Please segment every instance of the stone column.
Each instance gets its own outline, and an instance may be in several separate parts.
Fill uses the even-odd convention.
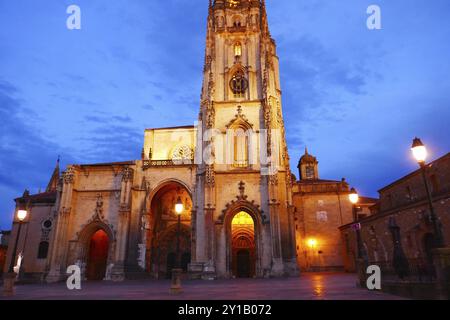
[[[283,275],[284,269],[282,256],[281,235],[280,223],[279,214],[279,208],[280,204],[278,200],[278,178],[277,173],[269,176],[268,182],[269,186],[269,202],[270,218],[270,222],[272,249],[272,266],[271,275],[276,277]]]
[[[141,188],[133,188],[133,201],[127,221],[127,232],[125,257],[126,273],[131,274],[137,273],[140,274],[143,270],[139,261],[142,256],[141,253],[145,248],[146,244],[142,243],[143,239],[143,232],[145,232],[142,227],[142,218],[145,212],[147,198],[151,190],[150,184],[146,181]],[[143,256],[145,257],[145,252]]]
[[[215,209],[210,207],[208,207],[204,209],[205,215],[205,221],[206,237],[205,241],[206,249],[206,253],[207,261],[214,261],[215,255],[215,239],[214,232],[215,234],[214,225],[214,215]]]
[[[215,172],[214,165],[206,165],[205,172],[204,194],[202,194],[200,190],[200,195],[204,200],[203,215],[204,227],[205,231],[203,239],[197,238],[197,241],[204,241],[204,253],[205,251],[202,277],[207,279],[214,278],[216,273],[216,263],[215,258],[216,252],[215,243],[215,227],[214,223],[215,203],[216,202],[215,195]]]
[[[63,188],[60,207],[58,213],[54,239],[54,249],[52,253],[49,273],[46,278],[46,281],[50,283],[62,280],[66,274],[66,269],[65,271],[66,263],[65,259],[67,252],[67,237],[68,229],[71,213],[71,208],[72,196],[74,181],[74,171],[73,167],[69,167],[63,174]]]
[[[125,278],[125,266],[126,250],[127,244],[129,219],[130,215],[130,210],[120,210],[119,213],[118,232],[117,237],[115,254],[114,261],[114,265],[111,272],[111,279],[114,281],[123,281]]]
[[[131,192],[133,181],[133,168],[125,167],[122,172],[122,178],[118,222],[118,230],[116,244],[115,256],[113,260],[114,265],[111,274],[111,279],[114,281],[123,281],[125,278],[125,264],[127,244],[131,206]]]
[[[204,185],[204,179],[202,174],[197,174],[194,189],[192,201],[193,201],[192,220],[191,222],[193,231],[192,238],[194,250],[192,250],[192,257],[191,262],[188,267],[189,269],[189,279],[200,279],[202,275],[204,263],[206,259],[205,256],[206,251],[205,246],[205,231],[204,208],[204,193],[203,189]]]
[[[282,253],[280,231],[280,224],[278,212],[278,208],[280,204],[275,200],[271,200],[270,205],[269,203],[271,220],[270,223],[271,234],[272,246],[272,265],[271,276],[282,276],[284,269],[282,259]]]
[[[286,262],[286,271],[289,276],[298,276],[300,273],[298,266],[297,259],[296,241],[295,232],[295,222],[294,218],[295,212],[295,207],[288,204],[287,212],[288,216],[288,229],[289,231],[290,255],[291,256],[290,261]]]
[[[202,278],[206,280],[215,279],[216,275],[216,262],[217,264],[216,257],[216,236],[214,220],[214,215],[215,209],[209,206],[204,209],[205,215],[205,221],[206,237],[205,241],[206,249],[206,258],[207,260],[204,266],[203,271]]]

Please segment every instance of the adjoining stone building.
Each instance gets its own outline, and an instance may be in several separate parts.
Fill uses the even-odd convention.
[[[20,239],[18,252],[24,252],[23,269],[26,276],[53,282],[65,279],[67,265],[80,265],[84,279],[122,280],[126,278],[151,276],[157,278],[168,278],[177,261],[181,261],[181,268],[192,278],[271,277],[297,275],[303,259],[304,244],[309,233],[301,234],[295,228],[311,230],[311,214],[316,220],[318,211],[327,211],[327,227],[314,231],[318,238],[324,239],[322,268],[342,266],[336,252],[340,239],[337,227],[350,221],[351,211],[347,197],[348,185],[344,182],[330,182],[303,178],[297,183],[291,173],[283,119],[278,57],[275,42],[270,35],[264,1],[236,0],[216,0],[209,5],[203,78],[198,125],[146,130],[141,160],[68,166],[60,176],[58,166],[45,193],[34,195],[26,193],[16,201],[17,209],[28,209],[29,217]],[[183,204],[180,232],[180,254],[176,256],[177,215],[174,209],[178,201]],[[323,201],[323,208],[319,210],[309,203]],[[14,240],[18,225],[14,222],[12,236]],[[317,195],[316,188],[328,190]],[[10,260],[12,248],[7,254]]]
[[[57,200],[58,193],[57,188],[60,181],[60,176],[59,159],[47,187],[44,192],[33,195],[26,189],[21,197],[15,199],[16,205],[16,211],[22,209],[26,209],[33,214],[28,215],[21,230],[20,237],[17,242],[17,249],[16,258],[21,257],[20,262],[26,265],[26,270],[29,270],[30,280],[41,280],[47,264],[48,255],[51,242],[50,235],[51,230],[54,229],[54,223],[56,218]],[[12,251],[18,235],[18,222],[13,220],[13,226],[9,237],[8,258],[4,267],[5,273],[9,265]]]
[[[395,254],[404,256],[408,261],[409,273],[413,276],[423,276],[420,280],[424,280],[427,276],[433,277],[433,255],[434,232],[430,218],[430,214],[425,187],[421,172],[417,170],[379,190],[380,198],[379,203],[372,207],[372,214],[359,220],[363,244],[369,264],[377,264],[385,268],[392,268]],[[446,247],[450,247],[450,153],[428,164],[426,176],[431,187],[434,210],[442,227]],[[357,250],[356,245],[355,233],[350,223],[340,228],[344,246],[343,250],[344,254],[345,270],[350,271],[355,271],[355,255]]]
[[[10,231],[0,231],[0,277],[3,273],[3,270],[5,266],[7,253],[8,243],[9,243]]]
[[[344,261],[342,257],[342,245],[339,227],[353,221],[352,206],[348,198],[350,191],[349,184],[343,179],[339,181],[319,179],[318,160],[305,149],[305,153],[301,158],[298,165],[300,179],[293,186],[293,201],[295,208],[295,222],[298,263],[302,271],[340,271],[344,269]],[[368,203],[375,204],[377,199],[365,198],[363,202],[366,208]]]

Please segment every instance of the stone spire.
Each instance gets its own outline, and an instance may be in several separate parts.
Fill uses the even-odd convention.
[[[263,35],[270,37],[270,32],[268,22],[267,12],[266,9],[265,0],[261,0],[261,28]]]
[[[54,192],[57,190],[57,186],[59,181],[60,175],[60,157],[58,156],[57,162],[54,170],[50,180],[46,189],[46,192]]]

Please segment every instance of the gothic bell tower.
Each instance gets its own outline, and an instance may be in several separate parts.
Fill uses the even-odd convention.
[[[196,162],[198,166],[194,196],[195,210],[192,265],[194,269],[202,265],[204,274],[220,277],[237,277],[236,265],[244,265],[244,260],[237,262],[236,251],[244,257],[245,246],[249,247],[249,265],[255,276],[297,275],[295,235],[292,200],[291,177],[282,110],[279,65],[275,41],[271,38],[264,0],[210,0],[207,27],[204,73],[197,139]],[[248,240],[239,242],[239,237],[234,230],[234,216],[247,213],[253,222],[253,234],[249,231]]]

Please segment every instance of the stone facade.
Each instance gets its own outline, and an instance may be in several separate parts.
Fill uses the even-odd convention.
[[[28,278],[32,280],[41,280],[48,265],[48,254],[51,241],[51,236],[54,229],[55,211],[55,207],[57,195],[56,186],[50,187],[51,184],[58,181],[59,176],[53,176],[46,191],[40,194],[32,195],[26,190],[22,197],[16,199],[16,211],[22,209],[26,209],[29,213],[23,223],[17,244],[16,263],[21,255],[21,265],[27,268],[21,268],[20,278]],[[7,258],[3,270],[6,272],[10,264],[13,248],[18,235],[18,226],[19,222],[14,220],[11,233],[9,237],[9,242]],[[54,170],[59,172],[59,166]]]
[[[380,190],[380,201],[373,209],[373,214],[360,220],[362,240],[370,263],[393,262],[395,248],[394,244],[393,229],[398,228],[400,236],[399,245],[408,261],[426,264],[432,260],[433,238],[434,231],[430,218],[430,213],[423,179],[420,171],[415,171],[410,174],[396,181]],[[446,248],[450,245],[450,153],[431,163],[427,168],[427,178],[432,190],[433,206],[442,228]],[[344,246],[343,250],[346,271],[355,271],[355,259],[356,245],[355,234],[350,223],[340,228]]]
[[[0,231],[0,275],[4,274],[3,273],[3,269],[5,268],[7,253],[8,244],[10,235],[10,232],[8,231]]]
[[[322,267],[342,265],[336,251],[340,244],[337,226],[349,222],[348,187],[345,182],[320,181],[315,175],[312,182],[296,182],[291,172],[283,119],[278,59],[275,42],[270,35],[264,1],[210,1],[208,16],[203,85],[197,126],[146,129],[141,159],[127,162],[68,166],[60,178],[55,172],[45,194],[26,195],[16,200],[17,209],[24,208],[31,213],[18,247],[24,249],[23,273],[51,282],[65,279],[67,266],[75,264],[81,267],[83,278],[102,276],[107,280],[121,281],[125,278],[148,277],[161,278],[170,277],[172,269],[176,266],[182,269],[192,278],[214,279],[244,276],[257,277],[296,276],[303,261],[304,242],[311,234],[324,240]],[[327,212],[328,220],[317,223],[317,213],[321,210]],[[42,250],[41,243],[49,241],[45,260]],[[13,224],[12,239],[17,233],[17,224]],[[181,212],[174,211],[177,204],[182,204]],[[296,225],[307,233],[296,232]]]
[[[348,197],[350,190],[348,183],[343,178],[341,181],[325,180],[319,178],[318,160],[306,150],[298,165],[300,180],[293,184],[293,202],[295,209],[295,223],[298,264],[303,271],[330,271],[343,270],[344,264],[342,257],[342,244],[339,227],[353,221],[352,206]]]

